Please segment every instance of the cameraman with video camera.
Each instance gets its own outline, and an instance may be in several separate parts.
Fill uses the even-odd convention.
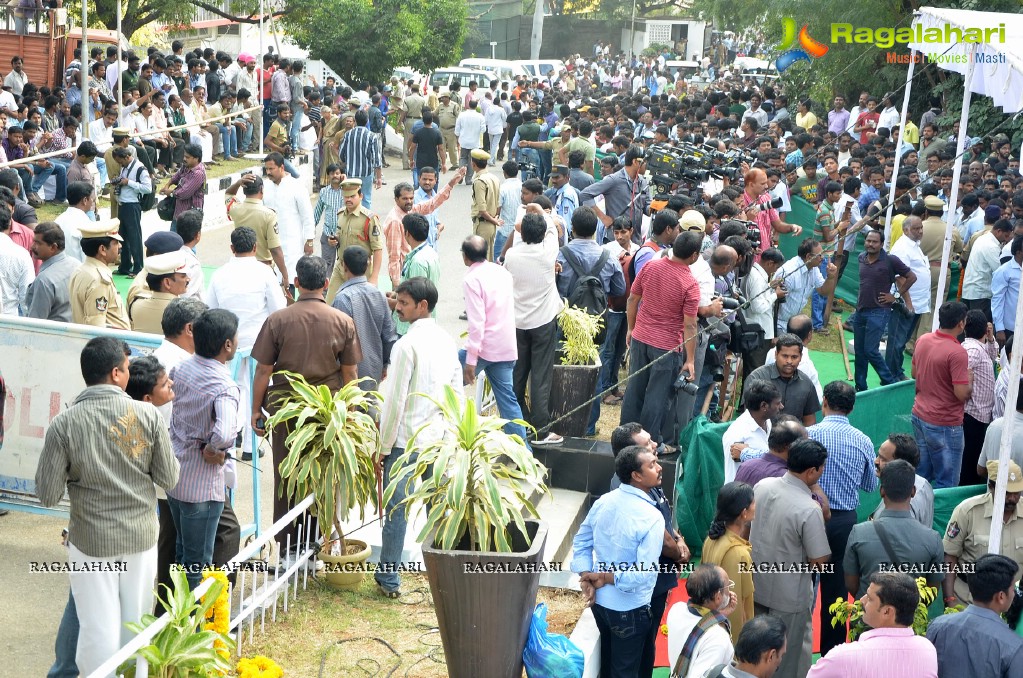
[[[644,175],[646,164],[646,151],[641,145],[632,145],[626,150],[623,168],[584,189],[580,194],[581,206],[592,206],[606,229],[610,227],[615,217],[626,215],[633,224],[633,241],[639,244],[643,242],[642,225],[643,217],[648,211],[651,201],[647,178]],[[598,195],[604,198],[604,208],[597,207],[594,202]]]
[[[745,219],[755,222],[761,233],[760,241],[761,245],[754,254],[754,262],[760,262],[760,252],[769,247],[777,245],[777,234],[784,233],[791,233],[797,236],[802,233],[802,227],[782,221],[776,209],[772,205],[771,197],[768,191],[769,182],[765,171],[761,169],[753,169],[744,174],[744,190],[739,199],[739,207],[745,212]]]

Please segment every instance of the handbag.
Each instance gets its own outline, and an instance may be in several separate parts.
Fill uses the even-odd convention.
[[[157,214],[162,221],[173,221],[176,204],[176,198],[172,195],[168,195],[159,201],[156,207]]]

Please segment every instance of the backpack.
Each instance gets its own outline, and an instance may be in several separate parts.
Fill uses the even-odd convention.
[[[651,249],[653,252],[653,257],[656,258],[661,249],[658,243],[651,239],[647,239],[633,255],[630,255],[628,264],[629,268],[627,275],[629,280],[635,280],[637,273],[636,268],[635,257],[645,248]]]
[[[567,299],[570,306],[574,306],[584,310],[591,315],[599,316],[604,322],[600,330],[593,339],[598,346],[602,344],[606,333],[606,319],[608,308],[608,299],[599,275],[601,270],[609,258],[608,250],[603,250],[594,266],[588,273],[582,268],[582,264],[571,250],[566,246],[561,248],[561,253],[576,275],[576,279],[573,286],[569,291]]]
[[[156,187],[154,185],[149,193],[140,195],[139,200],[140,207],[143,212],[149,211],[155,207],[157,203],[156,194]],[[139,167],[137,171],[135,180],[137,183],[141,183],[141,175],[145,168],[140,162]]]

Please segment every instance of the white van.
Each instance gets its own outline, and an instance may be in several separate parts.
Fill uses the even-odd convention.
[[[531,78],[544,78],[548,79],[555,75],[560,74],[565,68],[564,62],[560,60],[520,60],[515,62],[523,67],[527,72]]]
[[[454,67],[449,67],[435,70],[431,74],[428,82],[430,90],[435,86],[439,86],[441,92],[448,91],[452,82],[458,82],[461,90],[467,90],[470,81],[475,81],[481,88],[486,89],[491,75],[485,71],[472,68]]]
[[[460,67],[479,69],[491,74],[492,78],[504,82],[514,82],[517,77],[530,77],[527,70],[521,66],[518,62],[505,60],[491,59],[469,58],[458,63]],[[485,83],[480,83],[481,86],[485,86]]]
[[[408,67],[397,67],[392,71],[392,76],[397,77],[402,80],[415,82],[417,83],[421,83],[425,80],[425,76],[419,72]]]

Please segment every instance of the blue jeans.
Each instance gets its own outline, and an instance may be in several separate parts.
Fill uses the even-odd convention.
[[[600,349],[601,370],[598,378],[597,393],[601,393],[617,382],[618,370],[625,352],[625,336],[627,329],[627,318],[625,313],[609,312],[606,316],[607,330],[604,341]],[[601,399],[597,398],[593,403],[587,430],[587,435],[593,435],[600,413]]]
[[[247,152],[252,142],[254,131],[254,125],[251,123],[247,123],[244,129],[240,133],[240,139],[236,149],[239,153]]]
[[[912,414],[912,422],[914,434],[920,453],[920,463],[917,469],[918,474],[930,481],[935,489],[958,486],[964,448],[963,426],[943,426],[930,424]]]
[[[297,179],[300,178],[300,173],[288,159],[284,159],[284,168],[292,177]]]
[[[69,598],[59,625],[55,643],[55,660],[45,678],[78,678],[79,673],[76,661],[76,656],[79,632],[79,624],[74,596],[69,591]]]
[[[203,567],[211,566],[213,562],[213,553],[217,527],[224,505],[223,501],[184,502],[168,497],[168,502],[177,534],[176,547],[176,562],[185,566],[188,583],[193,590],[201,583],[202,577],[201,571]]]
[[[855,364],[855,383],[857,392],[867,390],[867,381],[868,363],[873,366],[879,377],[882,385],[890,384],[896,381],[880,352],[879,347],[883,332],[888,325],[892,310],[883,308],[859,309],[853,318],[854,336]]]
[[[514,393],[513,382],[514,361],[492,362],[478,356],[476,368],[477,375],[485,372],[495,397],[498,409],[501,417],[509,420],[522,418],[522,411]],[[504,428],[506,433],[519,435],[529,448],[528,437],[525,428],[520,424],[509,423]],[[459,349],[459,361],[464,367],[466,358],[466,349]]]
[[[368,176],[356,177],[362,181],[362,187],[363,197],[361,203],[367,210],[371,209],[371,199],[374,183],[374,179],[373,175],[366,175]]]
[[[649,605],[626,611],[615,611],[594,603],[592,610],[600,635],[601,678],[633,678],[639,675],[645,640],[651,625],[661,622],[652,620]]]
[[[520,148],[518,151],[518,162],[532,164],[536,167],[536,171],[521,170],[521,180],[526,181],[531,178],[540,178],[542,169],[540,162],[540,157],[538,151],[532,148]]]
[[[289,138],[293,149],[297,151],[301,148],[300,144],[302,120],[303,120],[303,111],[301,107],[297,108],[292,108],[292,120],[289,134]]]
[[[915,330],[922,315],[918,314],[908,317],[901,313],[893,311],[889,320],[888,329],[888,339],[886,348],[885,361],[894,379],[901,380],[905,378],[904,365],[904,351],[909,338]]]
[[[220,131],[223,148],[223,156],[225,160],[230,159],[238,155],[238,146],[236,128],[231,124],[214,123]]]
[[[50,167],[43,169],[36,168],[36,170],[31,189],[33,193],[39,193],[50,176],[55,174],[55,195],[54,199],[59,202],[66,200],[67,174],[67,168],[65,165],[55,162],[51,158]]]
[[[385,509],[379,560],[381,567],[374,575],[375,581],[387,591],[397,591],[400,587],[400,575],[395,567],[401,562],[407,527],[406,507],[400,505],[406,496],[406,482],[397,483],[394,494]],[[385,485],[390,483],[389,477],[393,466],[397,459],[405,453],[405,448],[393,447],[389,455],[384,458],[383,475]],[[415,464],[416,457],[414,455],[410,463]]]
[[[812,324],[814,330],[819,330],[823,327],[824,319],[824,315],[827,303],[827,297],[820,295],[815,288],[812,292],[811,310]],[[822,259],[819,269],[825,280],[827,276],[827,266],[829,262],[829,258],[825,256]]]
[[[505,235],[500,228],[495,232],[494,253],[494,260],[496,261],[500,256],[506,242],[511,234]]]

